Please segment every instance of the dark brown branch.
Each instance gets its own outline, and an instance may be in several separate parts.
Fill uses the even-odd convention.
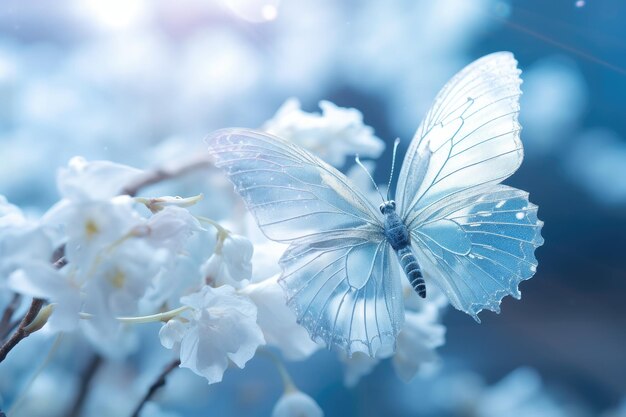
[[[98,370],[103,363],[103,359],[100,355],[96,354],[90,359],[90,361],[85,369],[81,378],[81,382],[79,391],[75,399],[68,417],[79,417],[87,397],[92,381]]]
[[[133,183],[129,184],[123,188],[119,193],[123,195],[136,196],[141,189],[160,182],[185,175],[191,172],[211,166],[208,156],[192,160],[177,166],[161,168],[146,172],[145,175],[140,178]]]
[[[21,295],[16,293],[13,296],[10,302],[4,311],[1,319],[0,320],[0,341],[4,341],[7,336],[11,332],[12,328],[11,329],[12,318],[15,312],[19,306],[21,302]]]
[[[144,406],[158,390],[166,384],[166,377],[175,369],[180,366],[181,361],[178,359],[167,365],[155,381],[149,388],[147,392],[142,399],[134,411],[131,417],[138,417],[141,411]]]
[[[36,298],[32,300],[30,308],[20,323],[18,328],[8,341],[0,348],[0,363],[4,360],[10,351],[22,340],[30,335],[30,331],[26,330],[27,326],[34,321],[44,304],[44,300]]]

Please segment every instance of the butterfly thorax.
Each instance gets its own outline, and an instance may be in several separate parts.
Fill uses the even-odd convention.
[[[410,234],[408,229],[400,217],[395,210],[396,206],[395,201],[391,200],[383,203],[379,208],[384,216],[384,234],[390,244],[395,251],[402,249],[410,245]]]

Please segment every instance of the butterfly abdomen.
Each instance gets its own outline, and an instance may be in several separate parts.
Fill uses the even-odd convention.
[[[426,294],[426,289],[424,280],[418,263],[411,249],[410,242],[410,234],[408,229],[402,220],[395,211],[395,204],[386,204],[381,207],[381,212],[385,215],[384,226],[384,233],[388,241],[397,254],[400,263],[411,285],[421,298],[425,298]]]
[[[396,252],[401,265],[411,285],[421,298],[425,298],[426,294],[426,288],[422,273],[418,263],[412,251],[410,246],[406,246],[406,247],[397,251]]]

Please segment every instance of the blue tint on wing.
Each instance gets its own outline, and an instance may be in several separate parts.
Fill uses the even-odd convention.
[[[356,230],[348,232],[334,232],[293,242],[280,260],[283,274],[278,283],[286,290],[289,305],[296,313],[298,322],[308,330],[313,340],[340,346],[350,355],[356,352],[362,352],[371,356],[382,355],[392,352],[395,346],[395,339],[403,324],[404,314],[399,273],[391,248],[380,233]]]
[[[519,297],[518,283],[533,276],[537,265],[533,251],[543,243],[540,232],[543,223],[536,218],[537,207],[529,203],[525,192],[497,184],[517,170],[523,160],[523,150],[519,135],[521,128],[518,122],[520,87],[521,81],[516,61],[511,53],[499,52],[484,57],[469,65],[450,80],[438,95],[410,145],[399,177],[396,199],[401,217],[411,232],[413,249],[426,279],[434,282],[443,289],[454,306],[478,319],[477,314],[483,309],[498,311],[501,300],[507,293]]]
[[[418,226],[412,231],[413,247],[427,279],[437,284],[446,294],[455,307],[471,315],[479,322],[477,315],[483,308],[498,312],[501,299],[508,294],[520,299],[519,283],[532,277],[536,270],[537,262],[534,255],[535,249],[543,244],[541,233],[543,222],[537,219],[537,206],[529,202],[527,192],[503,185],[476,187],[470,193],[465,193],[462,198],[452,196],[442,201],[436,208],[432,207],[420,214],[417,222]],[[469,245],[469,251],[465,254],[429,243],[442,238],[429,226],[443,222],[455,223],[459,236],[456,241],[461,242],[455,249]]]
[[[523,159],[523,150],[519,135],[521,129],[518,122],[520,87],[520,71],[512,54],[508,52],[500,52],[485,56],[469,65],[452,78],[440,92],[425,119],[418,129],[407,152],[399,177],[396,198],[401,216],[410,229],[415,223],[415,218],[421,210],[454,193],[461,193],[473,187],[498,183],[516,171]]]
[[[260,228],[268,238],[277,241],[290,241],[313,234],[321,234],[333,231],[345,231],[357,228],[382,228],[378,212],[345,176],[332,167],[303,149],[282,139],[265,133],[243,129],[224,129],[211,134],[207,140],[210,152],[216,166],[223,169],[239,194],[255,217]]]

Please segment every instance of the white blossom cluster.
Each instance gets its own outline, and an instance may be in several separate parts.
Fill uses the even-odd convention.
[[[132,344],[124,342],[145,323],[162,322],[158,335],[162,346],[173,351],[183,367],[204,378],[211,384],[220,382],[231,363],[242,369],[260,349],[275,348],[289,361],[305,360],[321,347],[313,342],[285,303],[285,297],[277,281],[280,274],[277,262],[285,247],[265,239],[246,216],[219,222],[201,215],[196,205],[203,197],[134,197],[133,185],[160,181],[151,179],[154,173],[107,161],[89,161],[77,156],[57,173],[57,185],[61,199],[38,219],[32,221],[4,198],[0,199],[0,282],[4,306],[12,293],[45,301],[38,319],[48,334],[81,333],[94,349],[106,357],[123,358],[133,353]],[[357,152],[375,157],[383,151],[384,144],[363,121],[359,110],[340,108],[329,102],[321,102],[324,114],[309,114],[300,110],[296,101],[290,99],[265,126],[269,129],[321,155],[329,156],[334,164],[343,165],[348,157]],[[389,355],[400,378],[410,380],[423,364],[437,361],[435,349],[443,344],[445,328],[440,324],[441,310],[445,305],[444,296],[431,297],[426,301],[419,299],[407,283],[405,294],[406,324],[399,336],[395,353]],[[285,394],[276,404],[274,416],[316,416],[324,414],[314,401],[287,380]],[[356,356],[344,358],[346,385],[352,386],[381,360]],[[228,230],[228,223],[247,231],[244,236]],[[350,173],[356,183],[363,183],[358,170]],[[365,183],[373,195],[372,185]]]

